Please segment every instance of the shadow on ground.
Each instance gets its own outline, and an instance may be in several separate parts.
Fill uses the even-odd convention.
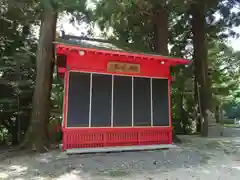
[[[180,149],[176,149],[172,150],[139,152],[131,152],[113,153],[94,155],[74,155],[68,156],[56,151],[31,157],[19,157],[13,160],[12,159],[8,159],[1,163],[0,170],[0,178],[15,179],[15,178],[32,179],[33,177],[49,178],[66,178],[67,174],[74,174],[83,178],[98,177],[104,176],[109,177],[122,177],[137,173],[148,172],[150,175],[152,172],[159,171],[166,172],[172,169],[195,166],[203,163],[207,163],[207,160],[211,157],[203,156],[200,152],[192,151],[183,151]]]
[[[42,179],[77,180],[85,180],[89,179],[93,180],[116,179],[142,179],[146,180],[155,179],[161,180],[172,179],[176,180],[185,179],[210,179],[215,180],[220,174],[222,179],[226,178],[231,179],[231,177],[240,179],[240,159],[239,148],[232,143],[235,138],[203,138],[195,136],[182,136],[183,142],[178,148],[167,150],[146,151],[136,152],[109,153],[103,154],[74,155],[68,156],[56,150],[48,153],[37,155],[27,155],[13,158],[9,158],[0,163],[0,179],[8,179],[29,180],[33,179],[38,180]]]

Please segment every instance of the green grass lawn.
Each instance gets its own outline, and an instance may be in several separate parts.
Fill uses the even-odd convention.
[[[232,124],[224,124],[224,127],[231,127],[240,128],[240,125],[236,124],[238,125]]]

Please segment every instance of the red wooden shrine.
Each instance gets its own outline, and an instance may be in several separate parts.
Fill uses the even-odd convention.
[[[62,150],[79,149],[114,148],[168,144],[172,144],[172,129],[171,114],[170,91],[170,83],[172,79],[170,72],[170,67],[180,64],[189,64],[190,60],[166,57],[158,55],[140,54],[109,50],[102,50],[90,48],[86,48],[75,45],[56,43],[58,73],[64,80],[64,96],[63,117],[62,132],[63,130]]]

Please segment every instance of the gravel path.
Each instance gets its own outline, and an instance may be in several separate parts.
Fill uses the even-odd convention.
[[[7,159],[0,163],[0,179],[33,180],[46,180],[50,179],[63,180],[106,180],[110,179],[123,180],[227,180],[240,180],[240,148],[238,147],[240,144],[240,138],[224,138],[206,139],[198,137],[186,136],[182,136],[183,142],[179,147],[174,149],[142,152],[129,152],[88,155],[74,155],[68,156],[58,151],[54,151],[39,155],[18,157]]]

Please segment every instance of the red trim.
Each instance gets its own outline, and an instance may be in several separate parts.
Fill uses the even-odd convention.
[[[152,60],[165,61],[169,61],[169,63],[173,65],[180,64],[190,64],[191,62],[191,61],[181,58],[175,58],[162,56],[158,55],[144,54],[131,53],[127,52],[118,51],[102,50],[90,48],[84,48],[77,46],[62,44],[57,44],[56,46],[58,50],[57,52],[60,53],[60,52],[65,54],[68,53],[68,54],[74,51],[75,50],[79,51],[82,50],[87,52],[88,53],[93,53],[95,56],[100,54],[114,56],[124,56],[128,58],[129,59],[136,59],[136,58]]]
[[[147,128],[133,127],[127,128],[63,128],[63,137],[64,141],[63,146],[63,151],[67,149],[78,148],[89,148],[106,147],[125,146],[142,145],[167,144],[171,144],[172,138],[172,127],[151,127]]]
[[[110,57],[102,55],[85,54],[84,56],[80,56],[77,54],[72,54],[68,56],[68,60],[67,62],[69,70],[78,71],[92,72],[99,73],[104,73],[120,75],[141,76],[147,77],[162,78],[169,78],[170,76],[169,66],[165,64],[161,64],[157,61],[144,60],[140,59],[135,59],[134,61],[130,61],[127,57],[120,57],[122,58],[114,57]],[[122,72],[115,73],[111,73],[107,71],[107,65],[109,61],[113,61],[129,63],[136,63],[140,65],[140,72],[138,73],[120,73]]]
[[[172,114],[171,99],[171,82],[172,81],[168,80],[168,98],[169,104],[168,102],[169,106],[169,124],[172,128]],[[172,138],[171,136],[169,143],[170,144],[172,144]],[[172,132],[171,135],[172,137]]]
[[[132,54],[125,52],[115,51],[111,51],[82,48],[78,46],[73,46],[61,44],[57,44],[57,54],[65,54],[67,57],[67,67],[63,68],[62,67],[58,67],[59,74],[66,72],[66,68],[68,67],[68,70],[89,72],[104,73],[123,75],[137,76],[157,78],[168,78],[168,79],[172,78],[170,72],[170,66],[178,64],[188,64],[192,62],[185,59],[177,58],[173,58],[161,56],[149,55],[132,53]],[[140,65],[140,73],[111,73],[107,72],[107,65],[110,61],[114,61],[128,63],[135,63]],[[80,54],[81,50],[85,53]]]
[[[69,82],[69,73],[67,70],[65,74],[64,90],[64,100],[63,104],[64,102],[63,107],[63,128],[66,128],[67,126],[67,112],[68,106],[67,108],[68,104],[68,92],[69,86],[68,88]]]

